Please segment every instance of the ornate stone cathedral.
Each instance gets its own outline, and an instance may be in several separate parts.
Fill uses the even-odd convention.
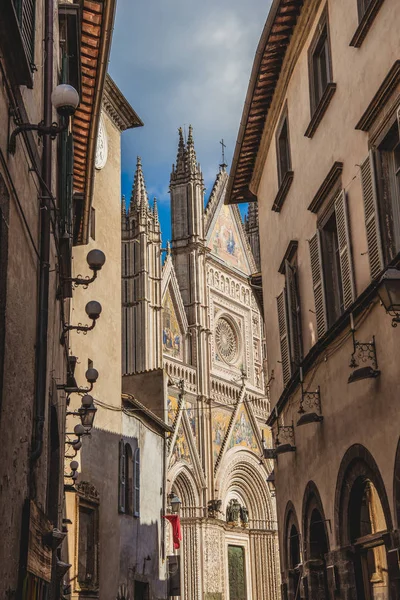
[[[151,380],[153,386],[145,402],[168,421],[174,432],[168,440],[165,461],[168,494],[176,494],[181,500],[182,543],[179,550],[174,552],[170,525],[166,522],[161,535],[164,555],[178,555],[181,576],[175,594],[186,600],[272,600],[279,597],[279,574],[275,506],[266,481],[272,466],[263,459],[263,445],[270,445],[270,433],[265,423],[269,410],[266,376],[262,309],[250,283],[250,276],[259,270],[254,257],[259,259],[255,209],[251,209],[244,228],[238,208],[223,204],[228,177],[225,164],[221,165],[206,206],[204,202],[204,182],[196,156],[192,132],[190,127],[187,142],[180,129],[177,159],[170,178],[172,239],[165,249],[161,249],[161,235],[156,200],[150,208],[140,159],[137,166],[129,207],[122,207],[122,280],[123,375],[139,375],[139,381]],[[163,372],[163,383],[156,385],[158,372]],[[161,259],[163,250],[167,253],[163,266]]]

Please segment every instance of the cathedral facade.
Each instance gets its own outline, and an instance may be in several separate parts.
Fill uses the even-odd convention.
[[[139,158],[129,207],[122,207],[122,336],[123,376],[138,376],[140,381],[151,380],[153,387],[148,399],[149,406],[174,428],[165,451],[166,491],[165,508],[168,512],[168,494],[177,495],[181,501],[182,542],[178,551],[173,549],[172,531],[167,520],[161,536],[164,556],[169,556],[171,565],[180,565],[180,582],[169,592],[186,600],[273,600],[279,597],[279,573],[275,506],[266,481],[272,467],[263,457],[263,448],[270,445],[270,432],[265,423],[269,410],[262,312],[249,277],[259,270],[253,255],[257,245],[254,223],[257,215],[251,215],[251,236],[247,235],[238,208],[223,204],[228,177],[225,164],[221,165],[208,201],[204,207],[204,182],[196,156],[191,128],[186,142],[180,129],[177,158],[170,179],[172,239],[163,250],[156,201],[150,208],[141,164]],[[161,256],[165,250],[166,257],[162,266]]]

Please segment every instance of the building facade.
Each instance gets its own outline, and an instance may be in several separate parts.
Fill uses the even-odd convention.
[[[73,434],[85,388],[93,397],[97,411],[91,433],[80,438],[82,446],[76,453],[70,444],[65,472],[73,459],[78,461],[79,480],[66,494],[66,517],[70,521],[68,540],[69,592],[72,599],[89,598],[124,600],[133,599],[166,598],[167,590],[166,564],[161,554],[161,516],[163,512],[165,478],[164,461],[165,435],[171,428],[129,394],[122,396],[121,373],[121,135],[125,131],[143,124],[108,74],[104,89],[95,163],[95,177],[88,244],[73,249],[73,276],[78,277],[87,270],[86,257],[91,250],[99,249],[106,255],[105,263],[92,283],[78,288],[71,304],[71,313],[74,323],[86,323],[88,318],[84,308],[86,303],[94,298],[101,303],[102,311],[95,328],[86,335],[78,331],[71,334],[71,352],[77,358],[74,374],[79,390],[70,396],[68,423],[69,443],[77,437]],[[98,370],[98,378],[91,391],[85,373],[92,368]]]
[[[70,366],[68,359],[68,340],[69,304],[72,292],[70,278],[72,245],[82,243],[87,233],[86,215],[90,207],[93,178],[92,161],[99,116],[98,107],[101,97],[110,46],[115,4],[113,0],[58,3],[51,0],[21,0],[1,3],[0,51],[0,321],[0,432],[4,445],[3,461],[0,469],[0,598],[57,600],[62,592],[62,579],[66,566],[62,559],[64,495],[64,445],[66,410],[66,397],[62,388],[67,379]],[[78,93],[80,102],[73,116],[60,116],[52,104],[52,93],[58,84],[71,84]]]
[[[399,413],[396,406],[399,377],[396,354],[399,345],[398,332],[379,301],[380,279],[387,269],[399,266],[399,139],[400,75],[398,32],[400,5],[394,0],[361,2],[344,0],[275,0],[272,4],[253,67],[227,197],[229,203],[256,201],[258,205],[268,364],[274,375],[270,385],[272,411],[268,420],[273,432],[274,448],[266,454],[274,459],[282,578],[282,597],[292,599],[393,599],[399,597]]]
[[[181,501],[182,542],[179,550],[173,551],[172,528],[166,521],[164,535],[165,554],[169,561],[170,581],[169,595],[191,600],[240,598],[267,599],[278,598],[277,539],[274,504],[266,480],[271,468],[263,458],[263,445],[269,441],[270,433],[265,421],[269,408],[265,369],[263,320],[249,277],[257,270],[238,209],[224,206],[227,180],[226,164],[221,166],[206,206],[202,173],[197,162],[191,126],[186,142],[180,129],[177,158],[170,179],[172,242],[162,249],[156,203],[150,208],[141,165],[138,161],[130,204],[122,214],[123,389],[151,408],[172,427],[166,454],[167,492],[166,511],[170,495],[177,495]],[[161,269],[161,252],[167,254]]]

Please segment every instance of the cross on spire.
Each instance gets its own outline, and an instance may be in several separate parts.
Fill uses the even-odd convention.
[[[222,138],[220,142],[222,149],[222,161],[220,165],[219,164],[220,168],[221,171],[225,171],[227,166],[226,162],[225,161],[225,150],[226,146],[223,139]]]

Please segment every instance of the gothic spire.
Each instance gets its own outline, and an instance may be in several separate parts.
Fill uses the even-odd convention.
[[[121,206],[122,217],[126,215],[126,200],[125,195],[122,195]]]
[[[158,199],[154,198],[153,205],[153,214],[156,225],[157,224],[159,223],[159,218],[158,211],[157,200]]]
[[[143,173],[142,168],[141,159],[138,155],[136,169],[132,191],[130,207],[130,210],[135,210],[133,209],[144,211],[146,212],[148,207],[148,200],[146,187]]]
[[[192,125],[189,125],[189,131],[187,143],[186,160],[187,167],[189,171],[196,171],[198,166],[197,163],[196,152],[195,154],[193,135],[193,130]]]
[[[186,151],[182,127],[179,127],[179,137],[177,157],[176,164],[176,172],[183,172],[185,169],[185,159]]]

